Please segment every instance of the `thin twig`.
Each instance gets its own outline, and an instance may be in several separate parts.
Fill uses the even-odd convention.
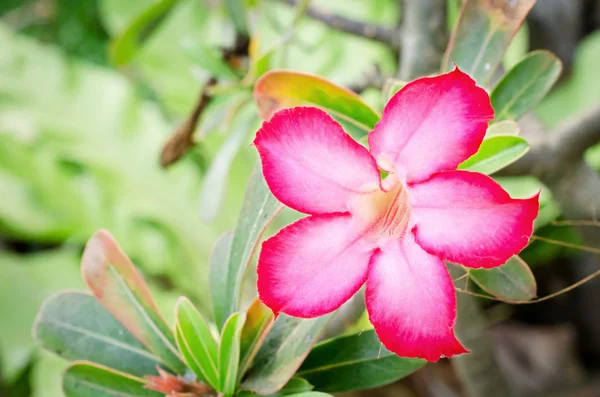
[[[542,302],[551,299],[568,292],[590,281],[600,275],[600,269],[581,280],[575,283],[556,292],[537,299],[526,301],[511,301],[510,304],[533,304]],[[473,296],[490,300],[501,301],[503,300],[491,296],[480,294],[456,287],[455,290],[458,292],[467,294]]]
[[[534,235],[531,238],[531,239],[553,244],[569,248],[577,249],[583,251],[595,254],[600,254],[600,249],[586,246],[562,241],[548,238]]]
[[[553,221],[552,224],[554,226],[589,226],[600,227],[600,221],[594,220],[563,220],[559,221]]]
[[[332,14],[309,5],[305,10],[305,14],[310,17],[321,22],[334,29],[348,33],[357,36],[380,42],[387,45],[394,51],[398,51],[400,47],[400,34],[398,30],[375,24],[365,23],[348,18]],[[280,1],[292,6],[296,6],[300,0],[282,0]]]
[[[211,99],[210,88],[216,84],[216,78],[211,78],[205,85],[201,91],[199,98],[191,114],[181,126],[176,129],[165,145],[162,151],[160,161],[162,166],[166,168],[180,159],[190,148],[194,146],[193,138],[193,134],[196,128],[199,118]]]

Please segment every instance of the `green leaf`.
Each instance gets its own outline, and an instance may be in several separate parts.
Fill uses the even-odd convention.
[[[173,333],[160,313],[146,285],[135,267],[118,246],[110,234],[106,230],[101,230],[93,235],[86,246],[82,260],[82,273],[84,280],[100,303],[126,327],[139,341],[151,351],[160,356],[171,369],[180,374],[185,372],[186,367],[181,358],[177,349]]]
[[[405,86],[408,82],[391,78],[387,80],[385,85],[383,89],[383,92],[385,96],[386,101],[389,101],[392,97],[395,94]]]
[[[240,342],[242,329],[245,321],[245,314],[233,313],[229,318],[224,325],[219,346],[219,358],[220,386],[219,390],[226,396],[233,396],[236,390],[240,356]]]
[[[280,314],[257,354],[248,375],[242,384],[242,388],[259,394],[271,394],[280,390],[293,377],[315,342],[324,329],[332,314],[312,319],[299,319]]]
[[[495,122],[489,126],[486,132],[486,138],[488,137],[500,135],[519,135],[521,131],[520,127],[515,121],[511,120],[502,120],[504,121]]]
[[[156,366],[166,367],[161,358],[150,352],[90,294],[83,292],[61,292],[48,299],[41,308],[34,325],[33,333],[36,340],[41,346],[68,360],[84,360],[107,366],[137,376],[156,374]]]
[[[151,34],[173,8],[176,4],[178,0],[160,0],[156,2],[151,2],[149,7],[142,11],[111,44],[110,53],[113,62],[117,65],[122,65],[128,63],[135,55],[141,45]]]
[[[221,146],[204,177],[200,193],[201,213],[202,218],[206,221],[211,221],[217,216],[224,201],[228,179],[229,171],[236,156],[244,144],[248,141],[248,137],[255,131],[255,125],[257,120],[256,113],[256,107],[252,102],[241,108],[235,115],[228,138]]]
[[[223,326],[225,319],[239,310],[239,304],[242,280],[257,244],[266,227],[283,207],[271,193],[265,181],[259,164],[257,164],[250,178],[240,214],[239,221],[232,238],[230,254],[229,259],[225,261],[226,241],[222,239],[214,253],[220,256],[211,260],[210,275],[211,283],[210,288],[216,323],[219,328]]]
[[[520,137],[516,136],[505,136],[500,135],[487,138],[483,141],[478,152],[462,163],[457,168],[476,172],[480,172],[486,174],[490,174],[503,168],[514,162],[526,154],[529,149],[527,141]]]
[[[510,70],[495,87],[491,94],[491,100],[495,113],[495,121],[508,120],[517,120],[541,101],[550,90],[561,74],[562,68],[562,62],[553,54],[545,50],[533,51]]]
[[[314,388],[309,382],[302,378],[294,377],[279,391],[275,393],[269,395],[264,397],[276,397],[291,396],[295,396],[300,393],[310,392]],[[242,391],[237,394],[236,393],[236,397],[256,397],[261,396],[257,394],[252,392],[242,390]]]
[[[330,392],[340,392],[352,390],[374,388],[393,382],[404,377],[421,368],[427,363],[423,360],[402,358],[383,347],[374,330],[332,339],[319,343],[310,353],[296,374],[306,379],[319,390]]]
[[[233,22],[237,32],[244,35],[249,35],[247,15],[245,7],[244,0],[224,0],[225,7]]]
[[[92,363],[82,362],[76,362],[65,371],[63,379],[63,389],[66,397],[164,397],[164,394],[144,388],[146,382],[142,379],[101,366]]]
[[[537,291],[536,281],[527,263],[518,256],[513,256],[503,265],[499,267],[491,269],[470,269],[470,277],[486,292],[500,300],[508,302],[519,302],[531,300],[536,297]]]
[[[317,76],[298,72],[280,70],[278,71],[271,71],[263,75],[257,82],[254,89],[254,96],[259,108],[260,116],[268,121],[276,111],[286,108],[297,106],[316,106],[347,122],[359,128],[365,133],[370,132],[381,116],[373,109],[357,94],[345,88]]]
[[[223,54],[221,50],[210,46],[192,37],[187,37],[182,43],[183,52],[191,63],[198,66],[202,69],[208,72],[218,78],[229,80],[234,80],[239,78],[238,73],[228,65],[223,58]]]
[[[30,332],[34,323],[34,319],[45,299],[58,291],[68,288],[79,288],[83,286],[78,270],[79,255],[77,249],[65,248],[46,250],[30,254],[17,254],[0,249],[0,372],[0,376],[6,384],[12,384],[29,364],[36,347]],[[0,182],[3,194],[10,194],[3,190],[4,185]],[[18,311],[14,308],[18,303]]]
[[[303,392],[303,393],[288,395],[291,397],[334,397],[331,395],[326,393],[318,392],[314,392],[310,391],[312,392]]]
[[[219,383],[218,362],[218,346],[206,321],[187,298],[181,296],[176,305],[177,320],[176,327],[176,337],[178,346],[189,366],[198,377],[209,384],[214,388],[218,387]]]
[[[239,374],[239,379],[244,375],[251,364],[255,356],[272,326],[274,322],[273,312],[257,298],[248,309],[246,315],[246,320],[242,330],[241,339],[240,369]]]
[[[479,85],[486,86],[501,62],[510,42],[537,0],[499,0],[495,1],[479,0],[466,0],[463,4],[458,21],[452,33],[443,62],[443,70],[448,71],[452,69],[454,62],[464,72],[468,73]]]

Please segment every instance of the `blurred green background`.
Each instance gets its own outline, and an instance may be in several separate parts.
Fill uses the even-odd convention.
[[[169,316],[176,298],[184,293],[202,309],[207,310],[207,261],[213,244],[221,233],[234,227],[248,176],[257,158],[249,144],[260,122],[247,91],[233,90],[218,96],[203,114],[196,132],[197,146],[178,163],[166,170],[159,166],[160,151],[172,132],[189,114],[207,77],[205,54],[234,45],[235,31],[221,0],[181,0],[146,37],[128,65],[116,67],[110,58],[111,44],[154,1],[150,0],[0,0],[0,396],[60,397],[59,375],[65,364],[35,347],[30,330],[41,301],[57,290],[82,287],[78,263],[84,242],[100,227],[110,230],[134,262],[141,267],[163,311]],[[377,65],[384,74],[394,75],[397,57],[383,45],[335,31],[307,17],[302,18],[291,35],[295,11],[275,0],[252,1],[252,24],[260,52],[276,48],[269,65],[315,73],[347,86],[359,83]],[[559,85],[539,107],[536,114],[551,127],[593,103],[600,102],[600,32],[589,31],[573,47],[573,63]],[[396,0],[319,0],[311,3],[344,16],[391,26],[398,24],[401,11]],[[535,242],[523,255],[537,273],[557,262],[578,258],[578,252],[553,245]],[[544,190],[542,216],[537,233],[566,241],[579,242],[573,230],[550,225],[561,213],[548,192]],[[522,28],[505,59],[505,67],[516,63],[529,49],[528,26]],[[516,195],[534,191],[541,185],[535,179],[524,177],[504,181]],[[379,89],[367,89],[361,93],[374,107],[383,108]],[[600,147],[588,151],[588,161],[600,170]]]

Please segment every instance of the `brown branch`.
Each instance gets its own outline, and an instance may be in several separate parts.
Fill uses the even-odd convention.
[[[332,14],[314,7],[308,6],[305,11],[306,15],[325,24],[333,29],[357,36],[380,42],[388,46],[394,51],[398,51],[400,47],[400,33],[397,29],[389,28],[375,24],[365,23],[348,18]],[[284,3],[293,6],[297,6],[300,0],[280,0]]]
[[[210,101],[211,97],[209,93],[211,87],[216,84],[216,78],[211,78],[205,85],[202,90],[195,106],[191,114],[181,126],[176,129],[165,145],[162,151],[160,161],[162,166],[166,168],[180,159],[190,148],[194,146],[193,135],[199,119],[202,113]]]

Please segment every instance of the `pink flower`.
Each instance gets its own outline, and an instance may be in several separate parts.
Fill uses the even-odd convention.
[[[467,75],[456,69],[448,74],[416,80],[408,84],[389,101],[380,121],[368,137],[370,151],[358,144],[326,113],[316,108],[300,107],[280,111],[261,127],[254,142],[259,152],[266,181],[273,194],[285,205],[309,215],[282,230],[263,244],[258,264],[258,290],[261,300],[275,312],[305,318],[316,317],[336,310],[366,283],[366,304],[370,319],[382,343],[391,351],[401,356],[422,358],[433,361],[467,351],[455,337],[456,302],[455,291],[444,260],[474,268],[492,268],[503,264],[528,244],[538,210],[538,195],[525,199],[513,199],[491,178],[479,173],[456,170],[458,165],[478,151],[493,113],[488,94]],[[379,168],[390,174],[381,181]]]

